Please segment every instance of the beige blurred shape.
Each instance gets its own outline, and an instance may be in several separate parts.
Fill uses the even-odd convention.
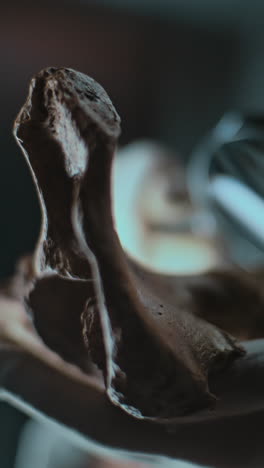
[[[123,247],[129,255],[149,269],[163,273],[191,275],[197,273],[202,273],[222,264],[223,245],[216,234],[215,223],[211,215],[193,206],[189,198],[186,184],[184,168],[178,157],[159,145],[149,141],[138,141],[121,149],[114,161],[113,174],[113,210],[115,218],[115,225]]]

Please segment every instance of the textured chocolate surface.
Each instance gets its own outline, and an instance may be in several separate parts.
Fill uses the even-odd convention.
[[[60,306],[61,336],[68,338],[73,353],[62,351],[68,344],[56,345],[56,334],[50,340],[49,345],[58,352],[82,368],[89,367],[88,353],[79,341],[78,327],[83,327],[84,340],[92,359],[103,371],[107,395],[113,403],[137,418],[147,418],[161,422],[173,421],[177,417],[214,405],[215,400],[208,385],[208,374],[224,367],[244,353],[233,337],[197,315],[185,297],[185,288],[178,283],[178,293],[171,302],[162,291],[162,280],[158,289],[153,281],[147,280],[139,267],[133,268],[123,252],[113,225],[111,210],[111,166],[120,130],[120,120],[110,100],[100,85],[90,78],[74,70],[62,68],[49,68],[36,75],[31,82],[28,98],[15,122],[15,134],[33,174],[41,205],[43,218],[42,228],[32,267],[35,282],[28,300],[37,327],[47,343],[47,333],[52,335],[52,320],[49,324],[41,305],[41,289],[45,288],[44,280],[53,284],[52,275],[68,282],[65,288],[72,288],[73,299],[79,287],[81,292],[75,305],[73,300],[71,311],[65,310],[65,324],[71,323],[72,330],[63,324],[62,311]],[[65,301],[63,287],[56,292],[56,301]]]

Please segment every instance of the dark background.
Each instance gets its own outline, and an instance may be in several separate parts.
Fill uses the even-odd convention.
[[[68,66],[89,74],[102,84],[109,94],[122,118],[122,136],[119,144],[124,144],[137,138],[146,137],[157,139],[187,156],[193,146],[206,131],[211,128],[226,110],[237,106],[242,66],[243,39],[239,24],[216,24],[203,18],[204,10],[186,16],[166,9],[166,2],[160,2],[160,13],[155,2],[150,9],[131,8],[128,1],[126,8],[103,6],[103,2],[56,2],[28,4],[26,2],[3,6],[0,22],[0,51],[1,63],[0,88],[1,116],[0,135],[1,149],[0,164],[1,184],[0,189],[1,211],[0,276],[12,273],[16,259],[22,254],[31,250],[37,237],[39,226],[39,211],[28,171],[20,151],[16,146],[12,133],[13,120],[25,99],[30,77],[39,70],[47,66]]]
[[[225,112],[231,109],[262,112],[264,108],[264,54],[263,49],[264,1],[224,0],[164,0],[148,2],[143,0],[77,1],[45,2],[7,2],[0,7],[0,54],[1,62],[0,85],[1,120],[0,129],[0,217],[1,221],[0,244],[0,277],[5,278],[13,272],[16,260],[20,255],[32,251],[37,238],[39,227],[39,210],[33,185],[26,165],[12,135],[12,123],[26,97],[29,79],[35,72],[49,65],[71,67],[91,75],[105,87],[122,118],[123,133],[120,141],[121,145],[142,137],[155,139],[174,149],[186,159],[199,139],[212,127]],[[12,467],[18,428],[24,421],[24,417],[5,405],[1,405],[0,418],[0,468]]]

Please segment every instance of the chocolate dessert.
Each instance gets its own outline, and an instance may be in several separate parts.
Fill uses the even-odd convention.
[[[47,68],[32,78],[28,97],[15,122],[15,136],[24,153],[36,185],[42,212],[42,225],[39,241],[31,261],[29,293],[25,295],[24,300],[37,331],[45,343],[64,358],[88,372],[95,365],[101,370],[107,395],[111,402],[135,417],[168,423],[181,416],[215,405],[216,398],[210,391],[208,375],[220,371],[245,353],[233,337],[213,324],[209,317],[196,307],[195,292],[183,280],[175,278],[173,300],[162,285],[167,280],[147,273],[129,260],[123,251],[113,225],[111,209],[111,168],[120,132],[120,119],[105,91],[92,79],[74,70],[63,68]]]

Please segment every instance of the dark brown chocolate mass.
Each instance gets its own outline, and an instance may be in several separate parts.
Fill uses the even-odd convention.
[[[182,280],[174,279],[173,300],[166,294],[167,280],[150,279],[138,266],[133,266],[124,254],[113,226],[111,207],[111,168],[120,130],[120,119],[105,91],[92,79],[74,70],[63,68],[48,68],[37,74],[31,82],[28,98],[15,122],[15,134],[33,174],[41,205],[43,220],[39,241],[34,256],[33,267],[35,282],[28,300],[37,327],[44,340],[65,358],[85,368],[85,352],[103,372],[107,395],[113,403],[137,418],[150,418],[155,421],[172,421],[177,417],[214,405],[216,399],[209,389],[208,374],[222,369],[244,353],[233,337],[210,322],[210,317],[202,311],[205,303],[201,302],[201,310],[197,310],[196,301],[190,302],[189,297],[193,289]],[[56,281],[66,281],[65,286],[77,300],[71,300],[65,310],[65,322],[62,308],[58,307],[58,318],[46,316],[40,298],[46,281],[51,290]],[[65,343],[56,344],[55,327],[59,329]],[[63,303],[63,287],[57,290],[56,301]],[[82,325],[84,341],[78,333]],[[67,353],[67,339],[70,347]],[[87,350],[82,347],[85,342]]]

